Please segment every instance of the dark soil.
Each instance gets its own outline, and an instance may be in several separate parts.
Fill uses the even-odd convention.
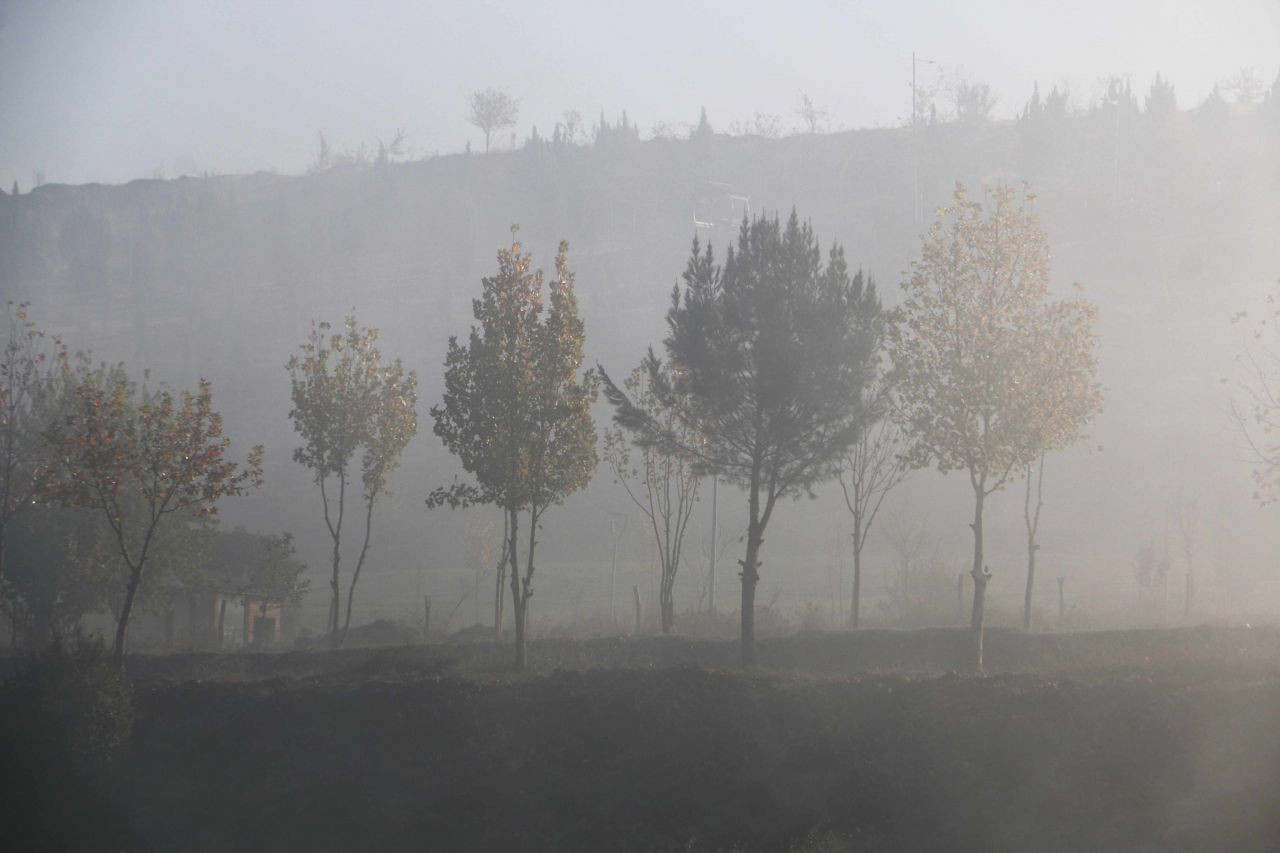
[[[138,713],[132,739],[98,801],[115,818],[101,848],[153,850],[756,850],[924,849],[957,850],[1268,849],[1280,840],[1280,631],[1207,629],[1050,637],[995,633],[988,646],[998,673],[980,677],[946,673],[942,656],[957,632],[798,636],[761,644],[762,673],[745,674],[729,669],[733,644],[644,641],[547,641],[533,645],[531,659],[560,669],[517,676],[501,672],[502,648],[408,648],[262,656],[180,656],[131,660]]]

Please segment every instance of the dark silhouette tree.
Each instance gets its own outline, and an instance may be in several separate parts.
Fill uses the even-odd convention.
[[[615,408],[615,422],[636,435],[639,444],[690,456],[699,472],[718,476],[746,489],[748,521],[742,570],[741,651],[743,665],[753,664],[755,599],[764,534],[779,499],[809,494],[814,484],[835,477],[840,459],[875,416],[865,408],[864,390],[874,377],[882,314],[874,286],[860,274],[850,277],[842,248],[834,244],[825,267],[812,228],[793,213],[784,228],[775,216],[743,221],[736,249],[730,248],[723,267],[716,266],[710,245],[703,253],[696,238],[681,287],[673,290],[665,347],[670,374],[651,353],[648,361],[651,385],[664,408],[670,408],[687,437],[656,419],[605,376],[605,394]]]
[[[506,515],[507,552],[515,633],[515,666],[522,670],[527,664],[526,635],[538,530],[545,511],[588,484],[597,464],[595,427],[589,409],[597,397],[598,378],[591,372],[578,376],[583,359],[584,325],[578,314],[573,275],[568,266],[568,243],[561,242],[556,260],[556,275],[549,287],[549,307],[543,306],[543,273],[531,271],[532,257],[517,243],[498,252],[498,275],[482,279],[483,295],[472,303],[476,323],[465,346],[452,336],[445,363],[445,391],[442,404],[431,408],[435,433],[475,479],[475,484],[459,483],[434,490],[427,505],[459,507],[488,503],[501,507]],[[519,516],[524,511],[529,519],[524,574],[519,567]]]
[[[399,359],[385,365],[377,348],[378,330],[360,328],[354,315],[346,316],[342,332],[330,333],[330,323],[315,324],[300,353],[291,357],[286,366],[291,378],[292,411],[288,414],[304,443],[294,451],[294,460],[311,469],[321,495],[324,519],[332,544],[331,600],[327,628],[334,645],[341,645],[349,629],[354,591],[370,547],[373,510],[380,496],[387,494],[388,477],[398,466],[403,450],[416,433],[416,373],[405,370]],[[360,453],[361,500],[364,506],[364,534],[349,586],[345,618],[339,635],[341,548],[353,459]],[[331,493],[331,481],[336,481],[336,493]]]

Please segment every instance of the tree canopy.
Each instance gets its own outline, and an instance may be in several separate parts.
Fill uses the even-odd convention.
[[[490,503],[503,508],[507,516],[509,573],[516,626],[516,664],[525,665],[525,620],[532,587],[537,530],[544,511],[588,484],[597,464],[595,426],[589,410],[597,395],[598,378],[591,372],[578,376],[583,360],[584,325],[579,315],[566,241],[560,244],[556,259],[556,274],[548,289],[549,306],[543,306],[543,271],[532,271],[532,257],[515,241],[510,248],[498,250],[498,274],[482,279],[482,296],[472,302],[475,320],[466,345],[451,336],[445,363],[445,390],[442,403],[431,409],[435,432],[475,481],[437,489],[426,502],[430,506]],[[529,528],[524,575],[519,572],[518,513],[528,512]]]
[[[703,251],[696,238],[682,281],[673,291],[664,346],[671,370],[665,373],[653,352],[646,361],[654,393],[692,439],[664,425],[605,376],[605,394],[615,407],[615,422],[635,434],[637,445],[688,455],[699,472],[717,475],[747,490],[749,523],[743,564],[742,649],[744,665],[754,659],[754,599],[763,534],[779,499],[809,493],[814,484],[837,475],[840,456],[854,443],[873,415],[864,407],[864,388],[874,377],[883,317],[874,285],[860,273],[850,276],[842,247],[833,243],[826,264],[811,227],[793,211],[784,227],[776,216],[743,221],[736,247],[729,248],[723,268],[717,265],[710,245]]]
[[[1102,392],[1096,381],[1095,305],[1082,297],[1051,299],[1048,240],[1033,210],[1034,196],[1025,188],[1020,199],[1012,188],[1000,187],[985,192],[985,202],[972,200],[958,184],[951,204],[941,209],[903,286],[906,298],[890,331],[891,354],[897,377],[898,417],[912,439],[907,458],[918,468],[933,463],[941,472],[966,471],[975,495],[974,616],[976,664],[980,667],[983,596],[988,576],[983,562],[982,511],[984,499],[1048,452],[1079,440],[1084,427],[1102,408]]]

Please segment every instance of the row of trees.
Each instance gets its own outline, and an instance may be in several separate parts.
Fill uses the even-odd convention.
[[[673,591],[685,532],[702,477],[738,484],[746,494],[745,550],[740,563],[742,660],[754,660],[754,610],[766,531],[778,505],[839,477],[854,524],[853,624],[860,613],[861,553],[885,495],[914,467],[966,472],[973,490],[973,661],[980,667],[985,589],[983,514],[986,498],[1022,474],[1028,477],[1028,602],[1033,579],[1040,500],[1032,511],[1030,481],[1046,453],[1074,442],[1102,404],[1095,373],[1092,303],[1050,297],[1047,241],[1035,218],[1032,194],[999,187],[977,202],[958,187],[953,202],[941,211],[904,283],[904,304],[886,312],[870,277],[851,271],[837,242],[824,255],[811,228],[796,216],[748,219],[721,264],[697,239],[669,309],[662,357],[652,350],[621,385],[602,368],[582,372],[584,333],[564,243],[549,287],[518,241],[498,253],[498,274],[483,280],[468,340],[450,339],[443,400],[431,410],[435,432],[474,480],[435,489],[428,506],[494,504],[504,512],[503,567],[515,615],[517,664],[522,667],[539,532],[547,510],[588,483],[597,465],[597,434],[589,411],[601,386],[615,410],[615,425],[603,435],[608,467],[649,521],[661,561],[662,628],[674,627]],[[134,599],[170,517],[191,524],[215,516],[219,500],[261,485],[262,451],[257,447],[241,465],[231,462],[207,381],[184,395],[132,384],[122,366],[96,365],[57,346],[52,370],[44,370],[38,334],[19,308],[5,363],[5,509],[0,528],[33,501],[100,510],[127,571],[113,651],[120,660]],[[293,456],[314,474],[332,547],[328,633],[339,644],[350,624],[354,591],[369,552],[375,507],[416,428],[416,375],[397,361],[384,363],[373,331],[348,316],[340,331],[320,323],[287,366],[292,379],[292,419],[302,441]],[[342,616],[342,547],[351,503],[358,501],[363,522]]]
[[[255,447],[241,463],[231,461],[220,415],[213,408],[211,386],[202,380],[195,391],[178,393],[131,380],[122,365],[95,364],[88,355],[71,356],[61,341],[54,341],[51,354],[43,344],[44,336],[29,319],[26,305],[10,306],[11,331],[0,365],[0,584],[5,582],[3,571],[6,540],[16,520],[52,508],[88,510],[112,547],[123,588],[117,600],[113,656],[118,665],[122,662],[130,616],[156,552],[216,517],[219,500],[244,493],[261,485],[262,447]],[[63,548],[80,551],[92,549],[101,539],[91,540],[92,528]]]
[[[50,354],[22,304],[11,308],[11,332],[0,363],[0,572],[15,627],[24,614],[44,624],[72,621],[106,603],[117,617],[113,654],[121,662],[136,600],[145,591],[154,599],[164,597],[169,578],[186,588],[220,592],[219,635],[227,597],[247,601],[251,594],[273,603],[295,602],[305,587],[289,535],[263,538],[249,548],[235,544],[248,535],[215,533],[218,501],[261,486],[263,448],[255,447],[242,464],[232,462],[208,381],[201,381],[195,392],[176,393],[133,382],[122,364],[95,364],[88,355],[71,356],[59,340]],[[287,367],[292,378],[293,421],[302,441],[293,458],[313,472],[332,545],[331,603],[327,629],[335,644],[341,643],[350,625],[354,592],[369,551],[375,507],[416,428],[416,375],[398,361],[383,365],[376,330],[361,328],[350,315],[339,333],[320,322]],[[358,499],[364,528],[347,591],[345,620],[341,609],[342,545],[351,505]],[[14,523],[31,514],[41,516],[21,529],[25,573],[15,580],[4,577],[7,536]],[[123,588],[117,596],[110,587],[121,576]],[[230,550],[226,560],[212,559],[217,552]],[[96,511],[89,518],[72,510]]]
[[[1178,111],[1173,83],[1157,74],[1141,107],[1129,80],[1115,76],[1105,81],[1105,92],[1088,107],[1073,107],[1070,92],[1055,85],[1042,100],[1037,82],[1029,100],[1016,116],[1020,124],[1035,124],[1044,120],[1065,119],[1077,111],[1099,116],[1119,112],[1136,116],[1141,113],[1162,121]],[[969,79],[950,79],[940,67],[934,79],[915,85],[911,125],[951,120],[962,125],[982,125],[992,120],[997,99],[989,84]],[[514,128],[519,112],[519,100],[502,90],[492,88],[469,93],[467,120],[484,135],[484,150],[488,152],[493,134]],[[1199,109],[1212,112],[1231,103],[1248,106],[1275,99],[1279,80],[1269,88],[1253,69],[1245,68],[1218,83]],[[799,122],[795,132],[820,133],[831,129],[831,111],[802,92],[792,112]],[[754,135],[777,139],[787,133],[781,116],[757,111],[751,119],[729,123],[729,132],[734,135]],[[556,126],[552,140],[575,145],[583,128],[581,114],[570,110]],[[662,121],[653,128],[653,137],[670,138],[695,135],[705,121],[705,109],[699,125],[673,125]],[[609,129],[603,117],[597,131]],[[532,139],[537,139],[536,127]]]
[[[484,281],[468,343],[450,339],[443,404],[432,409],[436,432],[476,481],[437,489],[429,505],[497,504],[506,516],[511,591],[516,618],[516,661],[523,667],[527,605],[532,592],[536,536],[545,511],[588,482],[598,459],[589,408],[600,384],[616,415],[603,443],[610,470],[649,522],[660,555],[662,626],[669,631],[675,618],[671,595],[687,523],[701,477],[714,476],[745,491],[747,523],[741,569],[741,647],[744,666],[754,661],[754,611],[766,530],[780,501],[812,494],[817,484],[840,477],[855,524],[854,618],[859,612],[860,552],[885,495],[914,466],[966,472],[974,494],[973,609],[974,665],[981,667],[985,588],[991,575],[984,562],[983,512],[987,498],[1019,475],[1032,476],[1046,453],[1074,442],[1099,410],[1092,304],[1080,298],[1050,298],[1047,242],[1033,211],[1033,195],[998,187],[976,202],[958,187],[953,203],[940,212],[905,283],[905,303],[895,311],[884,311],[873,282],[861,272],[851,274],[839,243],[824,256],[811,229],[793,213],[785,225],[776,216],[745,220],[722,265],[697,239],[668,311],[663,358],[652,350],[621,384],[600,367],[581,375],[583,330],[562,243],[547,311],[542,304],[542,278],[518,243],[499,253],[499,274]],[[1028,515],[1028,591],[1033,583],[1039,503]],[[521,512],[529,522],[524,575],[519,574],[518,534]]]

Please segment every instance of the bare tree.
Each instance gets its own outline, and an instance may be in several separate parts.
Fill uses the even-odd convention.
[[[485,139],[485,151],[489,151],[491,136],[496,131],[514,126],[518,113],[519,101],[501,90],[493,89],[472,92],[468,99],[470,113],[467,121],[483,132]]]
[[[884,419],[865,432],[845,457],[839,478],[846,505],[853,518],[853,576],[851,602],[850,624],[853,629],[859,628],[860,616],[862,568],[861,556],[869,533],[886,495],[905,478],[909,470],[902,460],[906,445],[905,436],[897,425],[888,419]]]
[[[568,110],[562,114],[562,139],[565,143],[573,145],[577,144],[584,131],[584,122],[582,114],[576,110]]]
[[[664,634],[670,634],[674,626],[674,586],[683,551],[683,543],[689,520],[697,500],[701,477],[691,457],[668,449],[641,445],[632,448],[631,435],[615,426],[604,430],[604,456],[618,484],[622,485],[629,498],[647,519],[657,547],[661,570],[660,601],[661,625]],[[697,441],[691,431],[678,421],[674,408],[661,405],[661,395],[643,364],[634,370],[624,382],[624,387],[635,405],[677,438],[681,444]],[[665,382],[671,382],[670,368],[658,368],[666,371]]]
[[[1245,105],[1258,103],[1267,90],[1267,86],[1252,67],[1243,67],[1232,77],[1220,83],[1221,89],[1231,95],[1234,103]]]
[[[1235,383],[1237,392],[1231,400],[1231,413],[1246,447],[1257,487],[1253,498],[1264,504],[1274,501],[1280,492],[1280,442],[1274,437],[1280,434],[1280,317],[1280,295],[1274,290],[1266,296],[1265,311],[1251,318],[1248,310],[1237,312],[1230,321],[1234,324],[1247,320],[1246,341],[1236,359],[1241,366],[1242,376]]]
[[[757,112],[750,120],[732,122],[729,126],[729,134],[739,136],[757,136],[768,139],[779,139],[782,135],[782,129],[781,120],[777,115]]]
[[[804,131],[811,134],[823,132],[830,126],[830,113],[826,107],[818,106],[807,93],[801,93],[799,101],[794,111],[797,116],[801,119]]]
[[[905,626],[932,619],[945,608],[950,589],[950,570],[945,565],[938,552],[938,545],[925,519],[894,512],[889,518],[886,527],[886,537],[893,557],[895,574],[886,573],[887,585],[901,625]]]
[[[407,157],[406,148],[407,132],[402,128],[398,128],[388,142],[378,138],[377,153],[374,160],[374,165],[381,168]]]
[[[962,124],[979,125],[987,123],[990,119],[997,100],[988,84],[969,81],[962,81],[956,85],[954,96],[957,122]]]

